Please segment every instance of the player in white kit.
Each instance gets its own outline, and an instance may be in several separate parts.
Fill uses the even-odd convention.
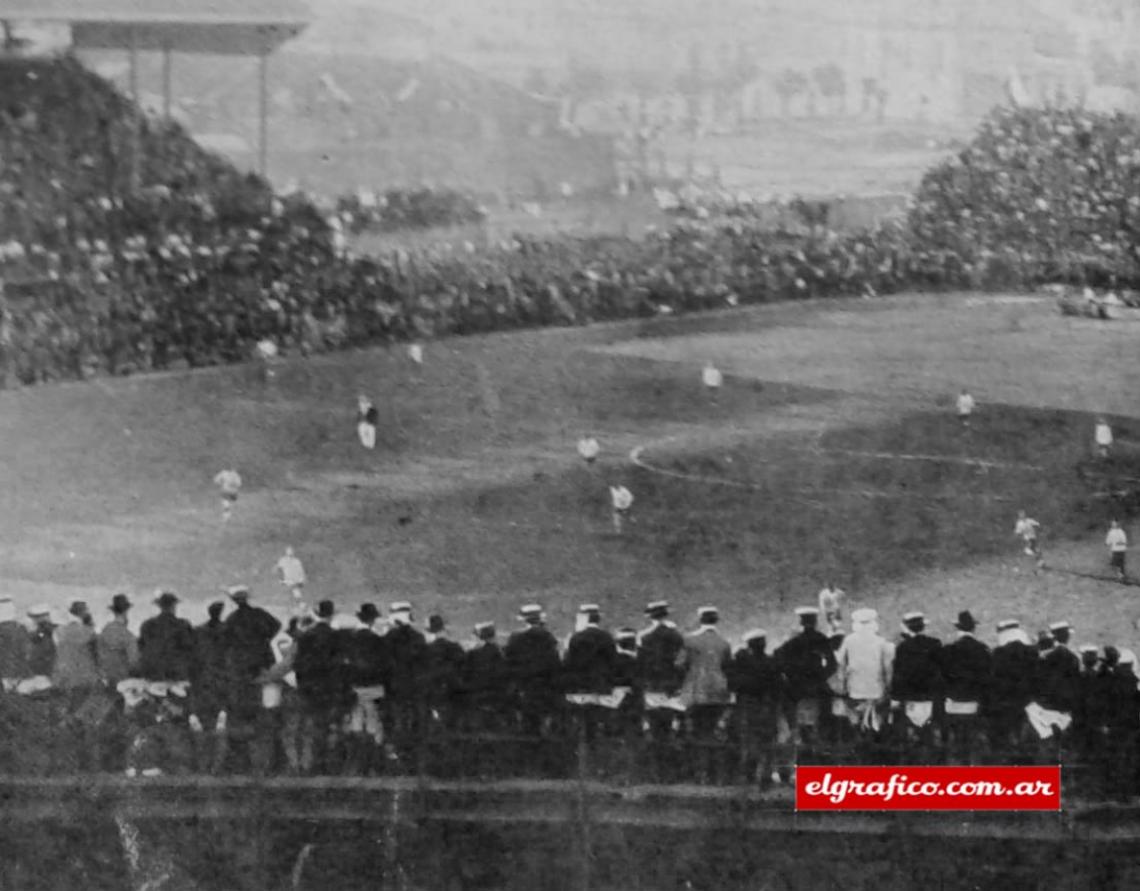
[[[226,523],[231,519],[232,513],[242,486],[242,479],[239,473],[231,467],[220,471],[215,477],[213,481],[220,489],[222,502],[223,519]]]
[[[303,564],[295,554],[293,548],[290,546],[285,548],[285,554],[275,563],[275,568],[280,578],[282,585],[289,590],[295,601],[301,601],[303,597],[303,590],[307,580]]]
[[[358,436],[362,445],[367,449],[371,450],[375,448],[377,428],[379,419],[378,411],[372,402],[365,395],[359,395],[358,400],[357,423]]]

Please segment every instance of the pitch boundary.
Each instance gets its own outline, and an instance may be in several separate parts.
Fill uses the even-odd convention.
[[[640,444],[630,451],[629,460],[638,468],[660,476],[698,484],[720,486],[748,491],[765,491],[765,487],[752,483],[720,477],[716,477],[673,470],[649,463],[644,457],[644,453],[653,446],[674,441],[681,437],[673,436],[658,441]],[[993,467],[1024,469],[1037,471],[1043,469],[1033,465],[1004,462],[990,462],[979,459],[936,456],[910,455],[905,453],[857,452],[823,449],[814,446],[811,451],[818,453],[841,454],[887,459],[944,461],[982,467],[988,469]],[[886,492],[879,490],[862,488],[830,489],[797,489],[802,494],[855,495],[868,498],[929,498],[929,494],[916,492]],[[1008,496],[982,493],[962,493],[953,497],[1010,502],[1014,500]],[[802,498],[803,503],[823,504],[817,500]]]

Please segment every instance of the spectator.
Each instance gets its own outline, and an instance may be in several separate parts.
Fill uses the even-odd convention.
[[[116,689],[119,683],[134,675],[139,663],[138,641],[128,627],[129,613],[132,605],[127,595],[119,593],[113,596],[110,608],[112,619],[104,627],[98,636],[97,647],[98,663],[102,678],[109,688]]]
[[[139,643],[139,674],[148,681],[188,682],[195,672],[195,643],[193,631],[189,622],[176,616],[177,606],[180,600],[172,591],[160,591],[155,600],[160,614],[145,621],[140,628]]]
[[[766,653],[767,633],[759,629],[748,632],[744,638],[745,646],[735,653],[728,676],[730,689],[735,696],[737,707],[736,726],[739,736],[744,780],[748,782],[758,781],[762,789],[770,786],[773,773],[780,707],[783,693],[783,677],[775,660]]]
[[[15,606],[10,596],[0,594],[0,675],[1,693],[14,692],[20,680],[30,676],[28,661],[29,635],[27,631],[16,618]]]

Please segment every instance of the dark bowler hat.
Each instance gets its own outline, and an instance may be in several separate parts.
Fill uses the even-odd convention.
[[[963,610],[958,615],[957,621],[954,623],[954,627],[965,632],[973,632],[977,627],[977,623],[969,610]]]
[[[159,592],[155,599],[155,604],[160,607],[167,607],[176,605],[180,602],[180,598],[174,593],[168,590],[164,590]]]
[[[335,606],[331,600],[323,600],[318,603],[316,610],[316,615],[321,619],[331,619],[335,613]]]
[[[443,632],[445,629],[445,622],[441,615],[432,615],[428,617],[427,628],[428,633],[437,634]]]
[[[122,593],[118,593],[113,596],[110,607],[111,611],[116,614],[121,614],[127,612],[132,608],[132,604],[127,595]]]
[[[357,613],[357,617],[361,622],[368,623],[376,621],[381,615],[379,610],[373,603],[363,603]]]

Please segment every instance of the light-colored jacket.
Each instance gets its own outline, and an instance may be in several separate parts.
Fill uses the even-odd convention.
[[[681,699],[687,706],[700,705],[723,705],[730,701],[726,670],[731,661],[731,646],[710,626],[706,626],[700,630],[685,636],[685,647],[678,657],[678,665],[685,668],[686,673],[680,694]]]
[[[56,639],[56,659],[53,678],[53,685],[63,690],[92,688],[98,686],[101,681],[96,659],[96,634],[91,627],[79,621],[71,621],[58,629]]]
[[[137,666],[139,657],[137,639],[124,623],[117,621],[112,621],[105,626],[98,636],[97,650],[99,666],[102,676],[107,683],[113,686],[132,676]]]
[[[850,698],[861,700],[876,700],[884,698],[889,690],[893,672],[894,646],[878,634],[874,626],[857,626],[852,633],[845,638],[837,654],[838,674],[842,681],[842,692]]]

